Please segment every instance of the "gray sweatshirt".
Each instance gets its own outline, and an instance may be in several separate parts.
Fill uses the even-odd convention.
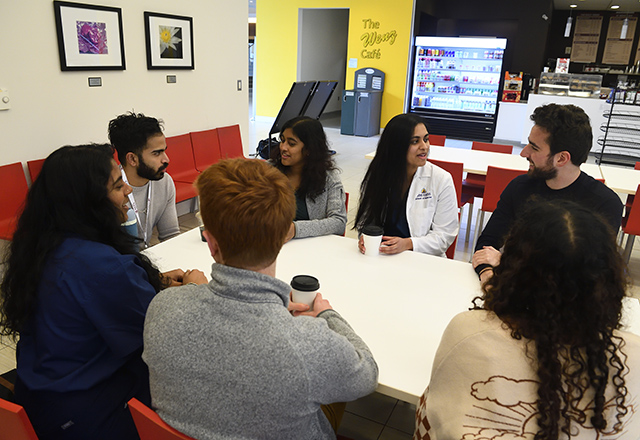
[[[323,312],[319,317],[293,317],[287,310],[290,286],[280,280],[255,272],[214,264],[212,268],[212,280],[208,285],[170,288],[158,294],[149,307],[145,322],[143,358],[149,367],[153,407],[164,420],[178,430],[198,439],[332,439],[336,437],[320,408],[321,404],[353,400],[373,392],[377,385],[378,368],[369,349],[339,314],[331,310]]]
[[[138,225],[138,236],[143,240],[144,236],[140,223],[146,228],[148,224],[152,230],[148,231],[146,244],[148,245],[152,235],[153,228],[157,226],[158,232],[158,238],[162,241],[180,233],[176,207],[176,195],[174,183],[170,175],[165,173],[164,177],[157,181],[150,181],[146,184],[140,187],[132,187],[133,195],[139,210],[140,222]],[[149,223],[147,223],[147,201],[149,188],[150,184],[152,186],[151,201],[151,217]]]

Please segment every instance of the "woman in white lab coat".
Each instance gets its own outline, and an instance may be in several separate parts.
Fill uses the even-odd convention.
[[[354,225],[360,232],[366,225],[376,225],[383,228],[383,237],[379,252],[386,254],[394,254],[409,250],[440,256],[444,256],[446,251],[456,238],[459,229],[457,198],[451,174],[426,161],[430,149],[429,136],[424,119],[414,114],[400,114],[390,120],[380,138],[375,156],[368,169],[361,185],[359,206]],[[364,253],[364,244],[362,238],[358,241],[360,250]]]

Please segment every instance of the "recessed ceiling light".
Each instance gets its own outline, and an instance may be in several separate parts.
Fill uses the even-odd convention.
[[[568,6],[570,6],[570,8],[576,8],[577,6],[577,4],[572,4]]]
[[[609,8],[614,9],[618,9],[621,7],[618,5],[613,5]]]

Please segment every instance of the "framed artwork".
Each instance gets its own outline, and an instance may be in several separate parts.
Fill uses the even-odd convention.
[[[147,69],[194,69],[194,58],[192,18],[188,17],[149,12],[144,12],[147,58]]]
[[[60,1],[54,1],[54,6],[61,70],[66,71],[95,70],[125,70],[125,60],[121,9],[117,8]]]

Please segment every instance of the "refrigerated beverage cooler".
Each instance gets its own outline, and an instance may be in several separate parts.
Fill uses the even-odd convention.
[[[424,37],[416,37],[410,104],[410,112],[419,114],[427,119],[428,129],[435,134],[444,134],[453,138],[492,142],[494,134],[497,116],[498,98],[501,94],[501,80],[503,73],[503,58],[507,40],[503,38]]]

